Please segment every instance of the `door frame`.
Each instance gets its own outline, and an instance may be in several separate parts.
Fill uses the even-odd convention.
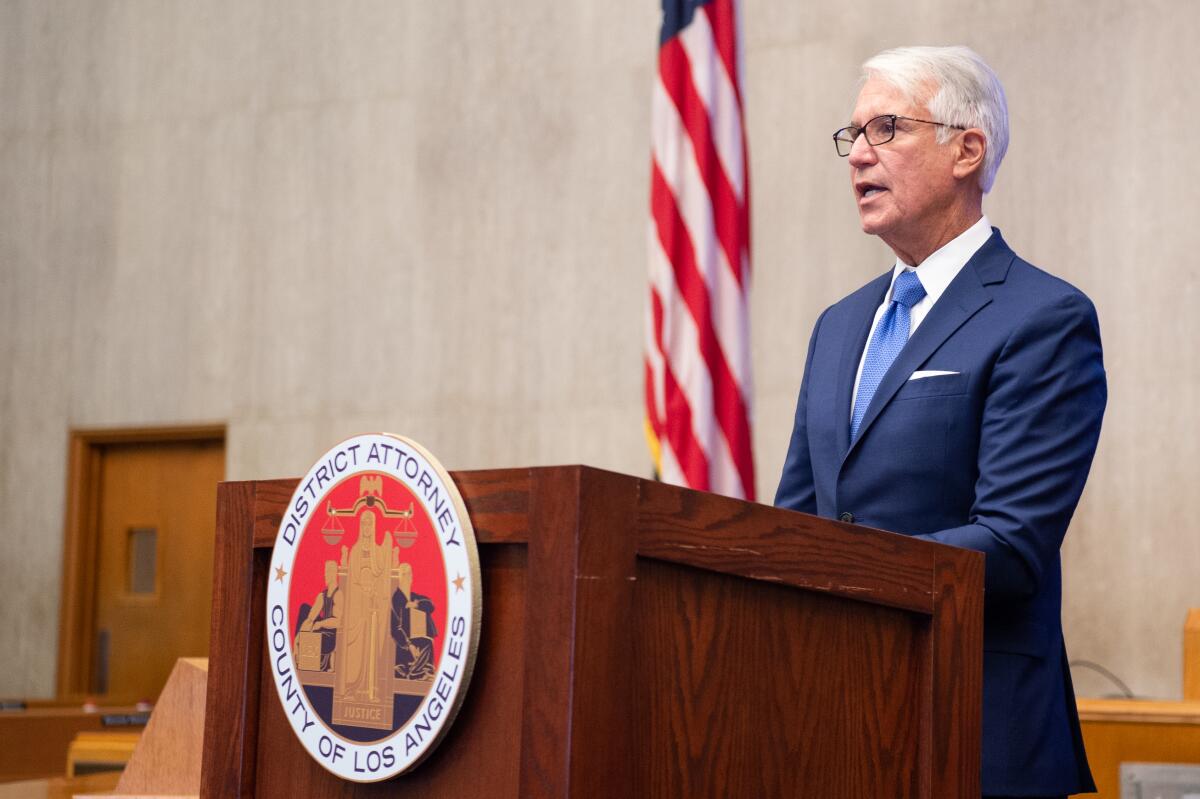
[[[202,441],[225,444],[227,427],[223,424],[134,428],[75,429],[69,430],[67,480],[63,556],[62,585],[60,596],[56,691],[58,697],[86,695],[93,691],[89,682],[94,666],[96,567],[98,562],[101,467],[104,449],[112,445],[135,443],[168,444]]]

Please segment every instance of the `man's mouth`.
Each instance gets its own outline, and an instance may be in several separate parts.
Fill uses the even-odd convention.
[[[867,182],[857,183],[855,187],[856,192],[860,199],[869,199],[887,190],[886,188],[880,185]]]

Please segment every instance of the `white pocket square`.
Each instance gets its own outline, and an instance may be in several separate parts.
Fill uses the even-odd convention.
[[[955,375],[960,373],[955,371],[930,370],[926,371],[914,371],[908,380],[915,380],[932,377]]]

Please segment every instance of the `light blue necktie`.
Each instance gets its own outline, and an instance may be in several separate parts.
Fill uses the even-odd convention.
[[[878,323],[870,340],[857,391],[850,429],[850,440],[854,441],[869,405],[883,377],[908,340],[910,329],[910,309],[926,295],[926,291],[914,272],[905,270],[895,280],[890,304]]]

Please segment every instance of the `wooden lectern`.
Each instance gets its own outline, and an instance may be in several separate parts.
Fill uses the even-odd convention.
[[[277,526],[297,480],[223,483],[219,489],[211,644],[202,774],[202,797],[491,797],[818,797],[822,799],[979,799],[984,557],[978,553],[585,467],[572,466],[453,473],[475,527],[482,567],[483,625],[475,674],[461,711],[441,746],[413,772],[379,784],[342,782],[313,761],[294,738],[271,682],[265,648],[265,591]]]

